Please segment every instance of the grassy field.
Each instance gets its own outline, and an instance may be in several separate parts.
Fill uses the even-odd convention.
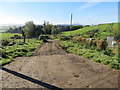
[[[6,39],[15,35],[23,36],[21,34],[15,33],[0,33],[0,40],[5,39]]]
[[[30,39],[26,39],[26,43],[23,43],[23,39],[15,39],[14,41],[11,39],[7,39],[10,37],[16,35],[20,35],[21,37],[21,34],[18,34],[14,33],[16,34],[7,33],[3,33],[1,41],[2,39],[6,39],[3,41],[2,40],[2,44],[5,43],[2,47],[1,45],[0,52],[2,55],[2,57],[0,59],[0,64],[5,64],[11,62],[13,60],[15,60],[13,59],[17,57],[30,56],[34,54],[32,53],[37,47],[38,46],[43,42],[40,40],[34,39],[36,38]]]
[[[99,26],[100,25],[96,25],[82,28],[77,30],[71,31],[71,35],[74,36],[78,34],[79,34],[87,38],[89,38],[91,34],[87,34],[90,33],[95,33],[95,34],[93,38],[98,38],[105,39],[108,34],[108,37],[111,33],[112,36],[115,36],[118,31],[118,23],[114,23],[112,28],[112,32],[110,32],[109,28],[108,30],[109,24],[103,24]],[[68,31],[66,32],[62,32],[62,35],[69,36],[70,36],[70,32]],[[94,30],[98,29],[98,31],[97,32]]]

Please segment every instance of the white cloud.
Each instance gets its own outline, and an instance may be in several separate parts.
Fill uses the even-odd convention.
[[[103,0],[92,0],[88,2],[76,9],[76,11],[79,11],[90,7],[94,6],[100,2],[101,1]]]

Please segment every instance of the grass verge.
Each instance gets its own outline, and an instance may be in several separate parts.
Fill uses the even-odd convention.
[[[111,53],[111,49],[108,48],[108,49],[104,51],[99,51],[101,50],[96,49],[93,47],[89,48],[84,45],[80,44],[79,42],[75,42],[71,40],[67,40],[69,41],[61,41],[60,46],[64,48],[64,50],[65,48],[67,52],[79,55],[81,55],[86,58],[92,59],[93,61],[107,65],[111,67],[112,68],[120,70],[120,63],[118,61],[118,53],[114,52],[113,53],[114,49]],[[117,48],[118,47],[114,48],[117,49]]]

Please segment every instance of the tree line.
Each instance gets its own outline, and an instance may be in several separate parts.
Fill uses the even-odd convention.
[[[29,21],[25,23],[25,25],[17,27],[15,26],[8,28],[8,30],[4,33],[20,33],[24,36],[30,38],[40,37],[39,36],[39,35],[44,34],[48,34],[53,35],[58,34],[64,31],[70,31],[70,25],[54,25],[47,21],[44,21],[43,25],[35,25],[33,21]],[[81,25],[73,25],[71,28],[71,30],[74,30],[79,29],[84,27]]]

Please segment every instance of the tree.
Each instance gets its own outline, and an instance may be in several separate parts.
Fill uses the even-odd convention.
[[[33,21],[28,21],[27,23],[26,21],[23,31],[24,29],[25,35],[25,36],[30,37],[35,37],[35,23],[34,25]]]
[[[23,27],[22,33],[23,39],[24,44],[25,42],[26,37],[25,34],[24,29]]]
[[[51,34],[52,28],[52,24],[51,24],[48,22],[44,21],[43,28],[42,30],[44,31],[44,34]]]
[[[57,27],[53,26],[52,27],[52,35],[58,34],[58,30]]]
[[[42,25],[35,25],[35,33],[36,37],[39,37],[39,35],[44,34],[43,29],[42,31],[43,27]]]

